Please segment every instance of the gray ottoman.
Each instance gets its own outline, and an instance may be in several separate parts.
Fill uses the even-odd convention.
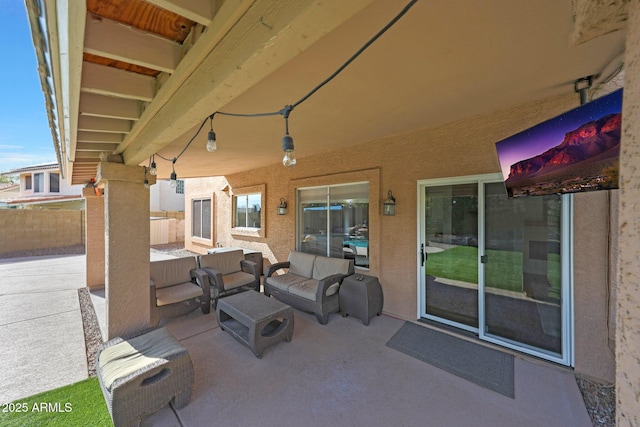
[[[96,366],[97,374],[107,406],[115,427],[126,426],[138,426],[142,418],[160,409],[172,401],[177,409],[186,406],[189,401],[194,380],[193,366],[187,350],[164,328],[159,328],[135,337],[125,339],[118,337],[105,343],[98,349]]]

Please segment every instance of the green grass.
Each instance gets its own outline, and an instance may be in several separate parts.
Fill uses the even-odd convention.
[[[457,246],[442,252],[429,254],[426,266],[428,275],[456,280],[474,284],[478,284],[478,251],[477,247]],[[523,291],[522,253],[514,251],[487,250],[488,261],[485,267],[486,285],[495,288],[519,292]],[[560,289],[560,259],[558,254],[549,254],[547,276],[551,284],[550,290],[558,294]]]
[[[113,426],[97,378],[93,377],[77,383],[39,394],[7,404],[0,405],[0,425],[4,427],[22,427],[59,426],[63,427],[88,426]]]

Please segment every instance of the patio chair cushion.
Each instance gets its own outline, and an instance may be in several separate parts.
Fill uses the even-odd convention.
[[[218,252],[212,254],[202,255],[199,258],[200,268],[213,268],[219,271],[224,276],[233,273],[241,271],[241,263],[245,258],[244,254],[242,250],[232,250],[234,251]],[[225,288],[227,288],[227,282],[225,276]]]
[[[306,281],[309,278],[300,276],[296,274],[290,272],[282,275],[274,276],[269,277],[269,285],[273,287],[287,292],[292,285]]]
[[[340,259],[324,257],[316,257],[313,267],[313,272],[312,276],[307,276],[319,280],[334,274],[339,274],[348,275],[350,268],[350,261],[347,259]]]
[[[255,277],[251,274],[241,271],[227,274],[224,277],[224,286],[226,290],[233,289],[243,286],[250,285],[255,281]]]
[[[156,289],[156,301],[157,307],[189,300],[202,296],[203,294],[202,288],[191,282],[183,283],[164,288]]]
[[[293,295],[296,295],[300,297],[305,298],[312,301],[316,301],[317,292],[318,286],[319,281],[314,279],[307,279],[305,281],[291,285],[289,288],[288,292]]]
[[[161,328],[145,334],[106,348],[99,355],[98,363],[104,385],[110,392],[114,382],[119,378],[123,378],[151,364],[185,352],[184,347],[170,334],[165,329]]]
[[[197,262],[195,257],[186,257],[182,258],[176,258],[168,260],[155,261],[150,264],[150,275],[157,289],[191,281],[190,271],[197,268]]]
[[[290,263],[289,272],[302,277],[306,278],[310,278],[313,276],[314,262],[317,256],[309,254],[295,251],[291,251],[289,254],[288,260]]]

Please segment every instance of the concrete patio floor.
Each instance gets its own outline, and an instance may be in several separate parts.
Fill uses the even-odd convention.
[[[196,378],[190,403],[180,411],[167,407],[143,421],[143,426],[287,426],[291,425],[408,426],[592,426],[571,370],[520,355],[515,359],[515,399],[508,398],[387,347],[386,343],[404,322],[387,316],[374,317],[366,327],[359,319],[332,314],[327,325],[320,326],[313,315],[295,311],[295,330],[292,342],[284,342],[266,350],[262,360],[218,327],[214,314],[204,315],[198,310],[189,315],[166,322],[166,326],[188,350],[193,361]],[[0,342],[4,343],[0,355],[0,402],[6,402],[87,378],[81,318],[76,290],[84,278],[84,255],[30,259],[0,260]],[[99,292],[92,295],[99,321],[104,321],[103,300]],[[37,386],[38,390],[29,390],[28,386]]]

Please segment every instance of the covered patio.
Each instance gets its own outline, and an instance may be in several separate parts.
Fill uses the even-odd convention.
[[[142,425],[158,427],[180,425],[184,427],[214,424],[228,426],[264,425],[269,426],[296,425],[324,426],[328,425],[467,426],[471,425],[590,426],[591,422],[573,372],[569,369],[551,366],[539,360],[515,354],[514,373],[514,398],[495,392],[391,348],[386,345],[403,324],[402,320],[385,315],[373,318],[367,327],[359,319],[332,314],[327,325],[320,325],[312,314],[295,311],[295,332],[291,343],[281,343],[267,350],[261,359],[220,329],[214,314],[204,315],[198,310],[189,315],[163,323],[187,349],[194,364],[195,379],[190,404],[178,410],[168,406],[143,421]],[[97,313],[102,312],[100,296],[93,298]]]
[[[640,230],[636,205],[640,197],[640,174],[635,166],[640,150],[640,7],[637,2],[541,1],[514,4],[510,2],[352,0],[302,1],[110,0],[56,1],[28,0],[27,4],[47,109],[63,178],[74,184],[86,184],[87,245],[86,286],[105,289],[104,320],[107,340],[149,326],[149,279],[149,185],[192,178],[186,182],[186,249],[203,254],[215,246],[237,246],[262,253],[267,263],[285,260],[290,250],[300,250],[307,231],[301,222],[303,190],[366,184],[360,215],[366,215],[367,254],[361,273],[378,277],[385,295],[384,315],[365,328],[350,319],[333,319],[324,329],[301,314],[292,343],[278,345],[259,362],[246,352],[226,351],[236,345],[207,317],[193,316],[170,323],[201,371],[191,405],[178,412],[187,425],[207,422],[234,408],[230,420],[263,421],[260,411],[276,415],[280,399],[310,402],[315,423],[337,422],[349,412],[328,409],[346,401],[370,421],[387,420],[384,402],[393,401],[399,413],[389,418],[396,424],[411,424],[441,415],[444,425],[486,424],[581,425],[586,419],[568,371],[616,386],[618,425],[640,424],[639,360]],[[619,180],[621,189],[564,196],[562,312],[549,335],[562,333],[561,344],[548,359],[563,365],[540,365],[525,356],[516,360],[516,404],[469,385],[383,346],[403,321],[415,322],[426,316],[423,299],[425,272],[420,250],[424,241],[421,186],[469,177],[501,185],[494,143],[579,105],[577,82],[591,81],[586,97],[595,99],[623,87],[624,95]],[[238,196],[259,197],[252,224],[237,225]],[[267,362],[293,348],[298,349],[288,363],[295,371]],[[291,405],[282,416],[298,421],[310,406]],[[535,391],[547,372],[560,394]],[[395,215],[383,215],[382,206],[391,189],[396,198]],[[308,351],[325,357],[312,359],[318,368],[306,366],[297,358]],[[452,386],[427,393],[421,386],[442,381]],[[296,167],[283,167],[282,154],[298,157]],[[282,202],[289,202],[289,214],[275,214]],[[346,63],[346,67],[325,85],[320,83]],[[469,328],[483,338],[482,322]],[[312,341],[321,334],[326,340],[321,348]],[[256,384],[236,380],[254,378],[264,375]],[[291,378],[287,384],[275,380],[275,375]],[[388,30],[378,38],[371,38],[388,24]]]

